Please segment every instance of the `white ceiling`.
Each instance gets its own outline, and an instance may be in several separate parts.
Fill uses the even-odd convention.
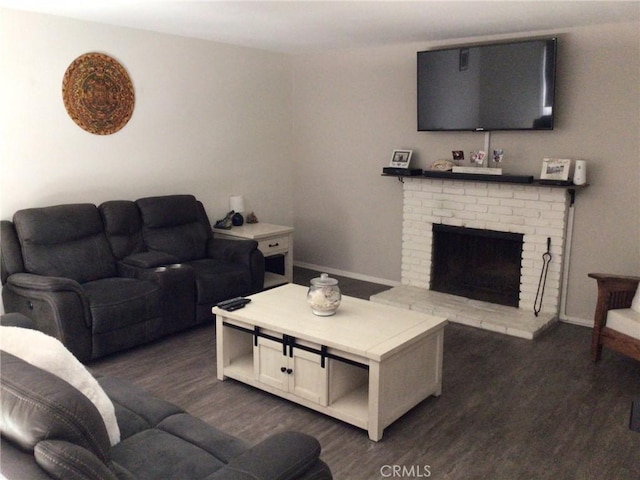
[[[89,21],[204,39],[238,45],[294,54],[332,49],[382,45],[409,42],[428,42],[479,36],[510,34],[625,21],[640,21],[640,0],[572,1],[538,1],[534,0],[506,1],[319,1],[195,1],[105,0],[0,0],[0,7],[45,13]]]

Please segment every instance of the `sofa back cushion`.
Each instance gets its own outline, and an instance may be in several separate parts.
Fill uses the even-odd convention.
[[[0,351],[0,364],[1,368],[0,383],[0,434],[27,451],[32,451],[41,440],[63,440],[77,445],[90,451],[103,462],[109,461],[110,443],[105,425],[96,407],[86,396],[62,379],[4,351]]]
[[[141,213],[143,225],[143,236],[147,249],[169,253],[175,256],[182,262],[205,258],[207,254],[207,244],[212,235],[208,221],[204,220],[197,200],[191,195],[172,195],[170,196],[150,197],[137,200],[136,203]]]
[[[136,205],[133,201],[119,201],[118,200],[104,202],[98,207],[102,218],[107,238],[113,253],[117,259],[122,259],[133,254],[141,253],[146,251],[142,236],[142,222],[139,211]]]
[[[114,258],[105,235],[102,220],[96,206],[91,204],[71,204],[21,210],[14,214],[14,224],[21,245],[25,271],[40,275],[70,278],[81,283],[116,276],[116,267]]]

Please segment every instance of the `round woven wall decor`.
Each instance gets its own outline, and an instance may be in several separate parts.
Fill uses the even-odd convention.
[[[100,135],[108,135],[116,132],[126,125],[132,115],[135,101],[132,83],[126,71],[119,62],[110,56],[99,53],[87,53],[75,59],[66,70],[63,80],[62,89],[64,104],[69,115],[76,124],[88,132]]]

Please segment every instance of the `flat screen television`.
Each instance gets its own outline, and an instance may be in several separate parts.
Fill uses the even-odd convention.
[[[417,54],[417,114],[418,131],[481,131],[504,130],[552,130],[554,123],[554,106],[557,39],[548,38],[423,51]]]

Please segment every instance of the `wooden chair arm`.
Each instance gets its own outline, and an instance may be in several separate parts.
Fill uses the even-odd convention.
[[[598,296],[594,321],[595,327],[600,327],[604,325],[608,310],[624,308],[630,308],[634,296],[640,282],[640,277],[595,273],[590,273],[588,276],[597,280],[598,290]]]

